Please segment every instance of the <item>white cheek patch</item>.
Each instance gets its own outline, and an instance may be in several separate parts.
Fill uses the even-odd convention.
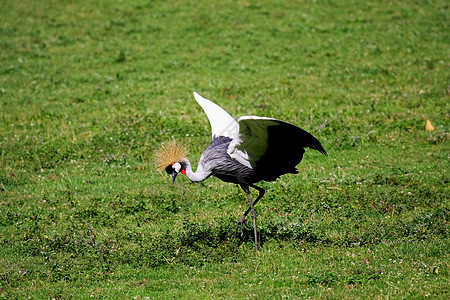
[[[172,165],[172,166],[174,170],[178,173],[179,173],[182,167],[180,163],[177,162]]]

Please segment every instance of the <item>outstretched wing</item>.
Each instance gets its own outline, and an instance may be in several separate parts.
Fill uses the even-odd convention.
[[[223,136],[227,137],[232,138],[236,137],[239,131],[239,125],[227,112],[217,105],[209,100],[205,99],[197,93],[193,92],[196,101],[202,108],[206,114],[208,118],[211,125],[212,138],[217,137]]]
[[[256,169],[256,163],[266,152],[268,148],[269,134],[268,129],[269,127],[278,125],[278,121],[271,118],[252,116],[245,116],[238,119],[239,133],[234,138],[230,144],[227,151],[230,156],[249,168]]]
[[[302,159],[305,146],[314,149],[326,155],[326,152],[320,143],[314,136],[300,128],[288,123],[274,119],[254,116],[246,116],[238,119],[239,131],[238,136],[233,139],[228,148],[228,154],[241,163],[257,171],[263,180],[274,180],[281,175],[288,173],[297,173],[296,166]]]

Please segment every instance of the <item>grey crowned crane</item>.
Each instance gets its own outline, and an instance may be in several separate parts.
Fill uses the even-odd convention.
[[[206,114],[211,125],[212,133],[212,139],[211,143],[201,156],[196,172],[193,172],[190,162],[186,157],[186,149],[175,142],[163,143],[154,156],[157,167],[171,175],[171,180],[173,184],[176,177],[180,172],[193,182],[201,182],[211,176],[215,176],[223,181],[240,185],[247,197],[250,206],[246,212],[238,219],[233,236],[236,237],[240,228],[242,236],[242,226],[247,215],[251,210],[252,214],[255,246],[258,252],[258,244],[255,205],[263,196],[266,190],[254,184],[260,181],[274,181],[283,174],[289,173],[294,174],[298,173],[296,167],[302,159],[306,147],[317,150],[323,154],[328,155],[319,141],[311,134],[291,124],[271,118],[254,116],[243,116],[236,121],[227,112],[217,105],[194,92],[194,97]],[[250,194],[249,187],[256,189],[260,193],[253,203]]]

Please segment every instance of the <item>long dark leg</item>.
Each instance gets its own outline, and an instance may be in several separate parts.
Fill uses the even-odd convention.
[[[247,210],[238,220],[236,225],[235,230],[233,234],[233,237],[236,238],[238,233],[238,229],[240,228],[242,237],[243,233],[242,227],[246,217],[251,210],[253,208],[250,206]],[[259,200],[264,196],[265,192],[265,190],[264,189],[254,185],[249,185],[253,188],[259,191],[259,194],[256,200],[251,204],[254,207]],[[243,187],[244,191],[246,190]]]
[[[247,197],[250,204],[249,208],[237,222],[233,236],[236,237],[237,235],[238,228],[240,227],[241,231],[241,237],[243,234],[242,229],[243,223],[247,214],[251,211],[252,211],[252,215],[254,231],[255,246],[257,251],[259,250],[257,240],[258,240],[257,236],[256,217],[256,212],[254,209],[254,207],[259,200],[264,196],[265,190],[261,188],[254,185],[249,185],[259,191],[259,194],[257,198],[253,203],[250,196],[250,195],[248,186],[244,185],[240,185],[246,194]]]

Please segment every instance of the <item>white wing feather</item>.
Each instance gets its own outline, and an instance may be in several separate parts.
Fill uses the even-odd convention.
[[[268,146],[268,127],[274,125],[278,125],[278,121],[271,118],[252,116],[243,116],[238,119],[239,134],[233,139],[228,148],[228,154],[242,164],[250,168],[255,168],[257,162],[266,151]]]
[[[205,99],[197,93],[193,92],[195,99],[202,108],[206,114],[208,118],[211,125],[212,138],[222,136],[228,137],[234,139],[238,135],[239,129],[239,125],[227,112],[217,105],[209,100]]]

